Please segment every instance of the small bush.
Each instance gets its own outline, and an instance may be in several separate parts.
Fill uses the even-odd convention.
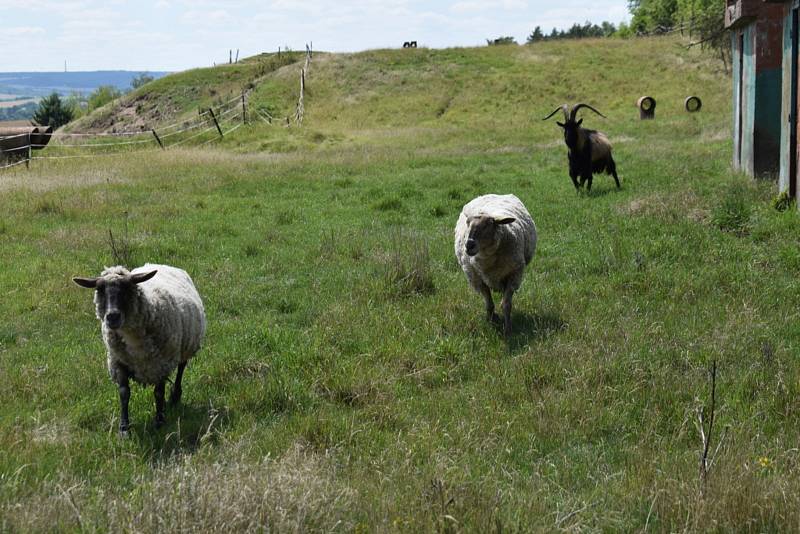
[[[746,188],[742,186],[734,186],[725,193],[721,202],[712,210],[712,221],[720,230],[738,235],[746,235],[749,231],[749,225],[752,212],[752,207],[747,196]]]
[[[403,208],[403,204],[401,200],[393,197],[384,199],[374,204],[374,208],[379,211],[385,211],[400,210]]]
[[[387,253],[384,277],[385,284],[390,293],[394,293],[403,296],[409,296],[415,294],[430,294],[434,292],[435,288],[428,246],[424,239],[415,234],[400,230],[392,236],[390,252]]]
[[[35,210],[36,214],[48,215],[60,215],[64,214],[64,210],[63,206],[61,202],[57,202],[53,200],[45,199],[37,203]]]
[[[440,218],[446,215],[447,213],[446,209],[443,207],[439,205],[437,205],[430,210],[430,214],[436,218]]]
[[[788,192],[784,191],[773,200],[773,207],[778,211],[783,212],[787,210],[795,204],[794,199],[789,196]]]
[[[125,211],[123,222],[123,229],[120,235],[115,236],[110,227],[108,230],[108,245],[111,251],[113,265],[120,265],[130,269],[136,266],[134,255],[134,247],[129,236],[128,223],[129,214]]]

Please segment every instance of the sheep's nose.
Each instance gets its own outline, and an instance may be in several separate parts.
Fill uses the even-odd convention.
[[[117,312],[108,312],[105,317],[105,321],[108,327],[112,328],[119,328],[121,325],[121,317],[122,319],[121,313]]]
[[[469,256],[473,256],[477,253],[478,249],[478,246],[476,241],[472,239],[468,239],[466,243],[466,251]]]

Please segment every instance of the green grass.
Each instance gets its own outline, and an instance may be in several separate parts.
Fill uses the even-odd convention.
[[[472,49],[383,51],[320,57],[311,67],[303,128],[249,125],[211,149],[156,151],[86,162],[34,162],[30,170],[0,174],[0,295],[0,531],[239,529],[381,531],[719,530],[792,531],[800,526],[797,441],[800,436],[800,350],[797,213],[773,209],[774,186],[730,173],[730,82],[712,61],[669,38]],[[209,327],[205,346],[186,370],[183,405],[167,412],[167,426],[154,430],[152,390],[133,386],[130,439],[117,438],[118,398],[109,378],[90,293],[72,284],[70,276],[95,274],[115,260],[107,231],[126,244],[132,262],[165,262],[188,269],[205,301]],[[514,192],[527,206],[539,227],[539,247],[516,299],[510,340],[483,319],[482,299],[470,289],[454,258],[452,230],[462,205],[478,194]],[[611,118],[586,116],[586,124],[609,132],[624,188],[617,192],[610,177],[597,176],[591,194],[576,194],[566,172],[565,152],[556,124],[537,120],[565,100],[588,100]],[[718,365],[716,440],[727,430],[701,497],[695,410],[708,400],[707,368],[713,359]],[[298,66],[288,66],[257,87],[252,101],[291,110]],[[657,121],[639,122],[633,102],[645,92],[659,99]],[[705,96],[702,114],[683,114],[680,105],[687,94]]]

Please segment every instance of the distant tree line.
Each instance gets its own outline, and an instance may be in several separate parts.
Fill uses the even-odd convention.
[[[698,45],[711,48],[718,52],[727,68],[730,51],[730,40],[724,28],[724,11],[725,5],[718,0],[628,0],[628,6],[632,16],[630,28],[635,35],[652,35],[679,31],[695,40],[690,46]]]
[[[536,26],[532,33],[527,37],[526,44],[533,44],[537,42],[564,39],[575,39],[595,37],[627,36],[629,29],[625,23],[621,23],[619,28],[612,23],[607,21],[602,22],[599,26],[588,21],[583,24],[575,23],[567,30],[559,30],[554,27],[549,34],[543,33],[541,26]]]
[[[583,24],[575,23],[567,30],[554,28],[549,33],[545,33],[540,26],[536,26],[526,40],[526,44],[534,44],[538,42],[566,39],[617,37],[627,38],[633,35],[631,27],[624,22],[617,25],[608,21],[604,21],[598,25],[587,21]],[[487,45],[504,45],[517,44],[516,40],[510,36],[505,36],[494,39],[487,39]]]

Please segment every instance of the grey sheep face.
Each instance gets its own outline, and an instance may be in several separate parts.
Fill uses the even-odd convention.
[[[508,217],[496,218],[486,215],[467,217],[468,235],[465,246],[465,251],[468,256],[472,257],[482,252],[490,255],[499,246],[499,241],[498,230],[500,226],[512,223],[516,220],[514,217]]]
[[[81,287],[95,289],[94,301],[96,306],[96,315],[110,330],[117,330],[124,327],[126,319],[133,312],[137,301],[135,297],[136,293],[136,285],[152,278],[158,271],[154,270],[146,273],[126,274],[111,273],[97,278],[88,278],[76,277],[72,280]]]

